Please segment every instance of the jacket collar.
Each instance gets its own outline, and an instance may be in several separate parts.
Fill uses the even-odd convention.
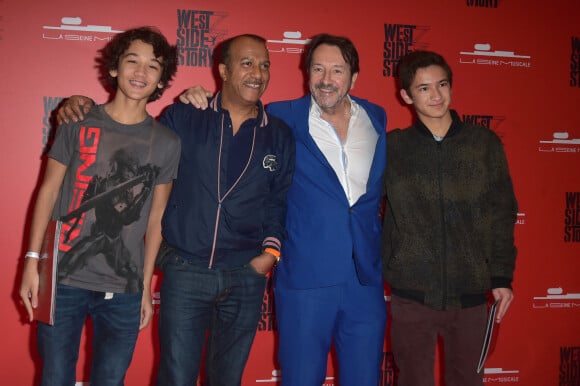
[[[463,123],[459,117],[458,113],[454,110],[450,110],[452,121],[451,125],[445,137],[448,138],[458,134],[463,128]],[[416,126],[420,133],[430,138],[434,138],[432,134],[425,124],[418,118],[417,119]]]
[[[289,126],[293,127],[296,140],[302,142],[307,149],[312,153],[327,170],[328,173],[333,175],[337,184],[341,185],[334,171],[326,158],[322,152],[318,147],[309,132],[309,116],[311,99],[311,95],[309,94],[301,98],[291,101],[291,110],[292,114],[288,117],[291,121],[287,122]],[[369,177],[367,183],[367,192],[357,202],[357,203],[367,199],[369,191],[381,181],[386,162],[386,154],[384,150],[386,147],[386,128],[381,126],[369,110],[365,109],[365,101],[359,98],[350,95],[348,96],[366,111],[375,129],[379,134],[376,147],[375,154],[369,173]],[[342,194],[345,201],[347,196]]]
[[[214,97],[209,101],[209,106],[214,112],[219,113],[228,111],[221,107],[221,91],[218,91]],[[257,104],[259,109],[257,119],[259,123],[260,121],[259,127],[264,127],[268,125],[269,119],[267,114],[261,101],[259,100]]]

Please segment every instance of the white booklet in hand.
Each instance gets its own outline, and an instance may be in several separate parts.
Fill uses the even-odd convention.
[[[488,355],[492,337],[493,336],[493,332],[495,321],[496,311],[499,300],[496,300],[491,306],[489,312],[485,334],[481,352],[480,357],[477,368],[477,372],[480,373],[483,368]]]

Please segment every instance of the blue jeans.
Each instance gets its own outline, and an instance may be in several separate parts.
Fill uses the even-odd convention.
[[[160,363],[157,381],[158,386],[190,386],[196,383],[202,360],[204,343],[207,335],[207,345],[205,354],[207,386],[232,386],[239,385],[256,331],[265,289],[266,277],[258,273],[249,265],[228,269],[209,269],[174,254],[165,264],[162,284],[159,326],[160,354]]]
[[[58,284],[54,326],[38,322],[37,332],[38,348],[43,364],[41,386],[74,386],[76,381],[76,370],[81,334],[87,315],[91,317],[93,329],[93,349],[90,376],[90,386],[122,386],[126,371],[131,361],[139,330],[142,293],[114,294],[113,299],[105,299],[105,293],[76,288]]]

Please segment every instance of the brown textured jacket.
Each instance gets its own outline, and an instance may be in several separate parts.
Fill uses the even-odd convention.
[[[384,183],[387,200],[383,231],[383,267],[384,277],[396,295],[416,300],[434,309],[443,310],[474,306],[485,302],[485,295],[490,289],[503,287],[510,288],[515,264],[514,227],[517,215],[517,205],[502,143],[494,132],[484,127],[467,125],[461,122],[456,112],[452,111],[453,123],[444,140],[438,143],[426,127],[420,122],[404,130],[395,129],[387,136],[387,166]]]

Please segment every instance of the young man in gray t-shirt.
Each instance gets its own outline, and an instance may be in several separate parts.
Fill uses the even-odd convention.
[[[38,347],[43,364],[41,385],[73,384],[81,334],[87,316],[91,317],[93,328],[93,349],[90,383],[96,385],[121,385],[131,360],[139,330],[149,324],[153,313],[151,297],[151,279],[161,239],[161,220],[177,170],[180,153],[180,140],[174,133],[154,120],[146,111],[147,102],[158,99],[176,72],[176,51],[159,32],[150,28],[136,28],[117,35],[103,50],[103,68],[116,91],[112,102],[93,107],[84,122],[61,125],[58,129],[35,206],[20,293],[31,322],[38,302],[39,275],[37,265],[45,231],[51,218],[62,222],[58,258],[58,279],[54,325],[38,322]]]

